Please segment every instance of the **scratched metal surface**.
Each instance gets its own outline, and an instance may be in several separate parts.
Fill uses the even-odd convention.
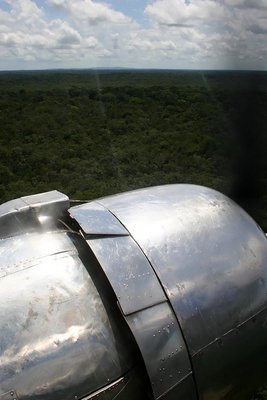
[[[108,237],[86,240],[110,282],[113,288],[126,320],[136,340],[145,363],[155,399],[164,398],[171,390],[177,396],[182,394],[187,399],[196,399],[196,395],[194,382],[190,385],[185,386],[183,382],[192,372],[189,357],[185,343],[175,316],[159,283],[150,264],[138,246],[131,237]]]
[[[96,390],[119,378],[131,367],[128,349],[122,337],[123,333],[117,328],[112,315],[108,315],[101,298],[73,243],[71,234],[61,232],[18,236],[14,237],[12,247],[12,240],[1,240],[0,270],[2,274],[0,281],[0,397],[15,389],[18,400],[35,399],[49,400],[81,398],[87,394]],[[7,268],[8,274],[2,273]],[[20,256],[22,261],[18,267]]]
[[[154,272],[145,256],[131,237],[110,237],[97,239],[87,240],[87,242],[94,253],[111,284],[117,297],[123,313],[127,315],[159,303],[166,301],[166,297],[162,288]]]
[[[192,375],[192,371],[188,354],[180,329],[174,314],[168,302],[166,302],[137,312],[133,314],[126,316],[126,320],[131,329],[142,354],[151,383],[154,396],[157,399],[168,397],[175,387],[175,393],[177,397],[186,400],[192,399],[197,400],[194,382],[190,386],[186,385],[186,393],[183,382],[186,378]]]
[[[242,354],[244,347],[240,345],[238,335],[231,335],[232,330],[266,308],[267,302],[267,244],[265,235],[253,220],[237,205],[225,196],[211,189],[192,185],[167,185],[165,186],[143,189],[98,200],[103,206],[107,208],[120,220],[140,246],[150,261],[164,287],[178,319],[191,355],[196,379],[199,387],[201,399],[210,400],[211,380],[217,391],[212,393],[212,399],[225,399],[225,388],[220,378],[224,373],[224,369],[227,364],[236,380],[243,381],[242,371],[244,367]],[[216,364],[216,373],[212,374],[213,363],[204,363],[200,365],[196,358],[199,353],[213,353],[215,360],[217,348],[212,344],[218,339],[229,334],[229,339],[225,345],[222,357],[225,361]],[[246,332],[246,339],[252,349],[257,347],[257,336],[262,328],[258,324]],[[235,385],[229,398],[235,395]]]
[[[44,226],[53,226],[58,218],[62,218],[67,209],[69,208],[70,204],[68,197],[62,193],[55,190],[49,192],[23,197],[10,201],[0,205],[0,238],[11,236],[18,233],[34,231],[38,228],[43,230]]]
[[[85,234],[96,235],[130,235],[127,231],[119,221],[104,207],[96,202],[91,202],[89,203],[73,207],[69,209],[70,216],[75,219],[79,224],[85,233]]]
[[[140,374],[139,365],[122,377],[100,389],[83,398],[78,400],[137,400],[147,400],[151,398],[148,394],[148,389],[145,385],[145,381],[140,378]]]

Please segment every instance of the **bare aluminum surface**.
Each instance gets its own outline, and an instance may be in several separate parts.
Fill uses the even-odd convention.
[[[32,267],[39,263],[40,259],[44,258],[44,257],[68,251],[73,251],[73,244],[67,235],[55,230],[54,232],[46,232],[42,233],[39,239],[35,232],[22,235],[18,235],[4,239],[0,239],[0,277],[11,274],[23,269]],[[74,250],[75,254],[76,250]]]
[[[132,238],[124,236],[125,237],[113,237],[87,240],[87,242],[94,253],[112,286],[124,314],[126,315],[162,302],[166,301],[166,297],[158,280],[151,266],[145,256]]]
[[[144,384],[140,380],[138,372],[135,368],[127,373],[127,374],[106,386],[87,396],[79,400],[115,400],[148,400],[148,394],[147,389]]]
[[[10,390],[10,391],[1,395],[0,393],[0,400],[19,400],[17,395],[15,391],[14,390]]]
[[[0,396],[15,389],[19,399],[68,400],[81,397],[102,387],[121,376],[130,368],[129,353],[123,338],[123,333],[114,322],[113,316],[108,314],[100,296],[91,278],[79,257],[70,235],[64,232],[56,234],[51,233],[31,235],[31,248],[25,234],[18,238],[22,243],[17,249],[22,256],[24,266],[0,278]],[[10,269],[10,263],[19,258],[14,253],[10,259],[11,243],[8,239],[5,253],[3,250],[6,240],[2,240],[1,270]],[[55,254],[48,255],[43,249],[45,247],[57,250]],[[34,261],[30,256],[34,252]],[[39,258],[37,249],[40,249]]]
[[[232,375],[242,383],[243,378],[242,373],[244,366],[242,353],[243,349],[238,340],[238,335],[230,335],[232,330],[266,308],[267,302],[267,244],[265,235],[253,220],[237,205],[225,196],[211,189],[192,185],[168,185],[125,193],[98,200],[121,221],[148,257],[166,291],[180,324],[191,355],[197,382],[201,389],[200,399],[224,399],[224,388],[220,376],[224,374],[224,364],[219,362],[216,367],[217,374],[212,375],[213,383],[209,378],[213,367],[213,363],[203,363],[200,368],[196,358],[199,353],[211,352],[216,360],[216,348],[213,344],[217,339],[229,334],[232,342],[224,346],[224,357],[229,360]],[[246,339],[252,350],[257,348],[257,336],[261,328],[256,326],[248,332]],[[216,384],[216,392],[216,397],[209,397],[210,387]],[[235,388],[230,392],[234,397]]]
[[[123,390],[125,385],[127,384],[127,380],[125,377],[121,377],[103,388],[99,389],[93,393],[89,395],[82,398],[81,400],[89,400],[98,398],[99,399],[103,398],[106,400],[111,400],[115,397],[117,397],[119,393]]]
[[[0,206],[0,237],[7,237],[24,231],[33,226],[33,224],[43,224],[45,220],[62,217],[64,213],[69,207],[69,200],[67,196],[55,190],[49,192],[28,196],[22,197],[18,199],[12,200],[1,205]]]
[[[194,388],[195,388],[195,383],[193,379],[192,372],[191,372],[181,381],[170,390],[166,393],[162,395],[161,400],[198,400],[197,394]]]
[[[165,302],[130,315],[126,316],[126,320],[130,327],[141,351],[151,383],[155,399],[159,399],[165,395],[181,382],[186,377],[192,373],[188,353],[178,324],[174,314],[168,302]],[[188,390],[184,399],[195,399],[195,384],[187,388]]]
[[[101,235],[130,235],[127,231],[119,221],[104,207],[96,202],[92,202],[69,208],[69,213],[79,224],[83,230],[86,234]]]
[[[198,387],[201,394],[201,399],[207,400],[218,399],[252,399],[255,390],[262,386],[266,379],[267,329],[267,310],[264,310],[233,329],[228,333],[217,339],[206,348],[196,354],[193,358],[196,375],[202,378],[198,380]]]

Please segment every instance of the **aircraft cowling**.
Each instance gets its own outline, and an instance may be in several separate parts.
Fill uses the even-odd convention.
[[[201,186],[178,184],[147,188],[86,202],[73,203],[62,193],[54,191],[10,201],[0,206],[0,400],[14,399],[59,400],[117,399],[210,400],[249,398],[253,390],[266,379],[265,360],[267,353],[267,240],[265,234],[247,213],[227,197],[213,190]]]

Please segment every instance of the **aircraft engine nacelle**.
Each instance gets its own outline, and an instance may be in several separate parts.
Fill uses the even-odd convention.
[[[147,188],[86,202],[71,203],[66,195],[55,191],[25,197],[0,205],[0,400],[90,400],[129,400],[133,399],[194,400],[248,399],[254,389],[266,379],[267,333],[267,240],[264,233],[245,211],[227,197],[211,189],[193,185],[176,184]]]

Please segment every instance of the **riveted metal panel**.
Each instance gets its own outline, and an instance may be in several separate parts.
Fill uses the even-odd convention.
[[[126,315],[166,300],[166,297],[152,268],[145,256],[131,237],[111,237],[107,238],[86,240],[91,248],[110,282],[117,297],[123,312]]]
[[[0,393],[0,400],[19,400],[19,399],[15,391],[16,390],[10,390],[10,391],[1,395]]]
[[[166,393],[161,396],[159,400],[199,400],[196,391],[195,386],[195,382],[194,382],[192,373],[191,371],[188,375]]]
[[[83,230],[86,234],[103,235],[129,235],[128,231],[124,227],[106,208],[96,202],[92,202],[85,204],[81,205],[70,208],[69,213],[73,219],[77,221]]]
[[[211,189],[192,185],[168,185],[166,186],[144,189],[101,200],[125,225],[147,256],[164,286],[182,327],[192,355],[206,345],[252,315],[267,304],[266,294],[267,290],[267,241],[265,235],[256,224],[239,206],[223,195]]]
[[[0,395],[9,392],[11,387],[16,389],[19,400],[33,399],[52,400],[72,400],[76,397],[80,398],[117,379],[133,366],[129,353],[128,342],[124,336],[124,330],[114,322],[114,315],[109,315],[104,305],[107,301],[105,293],[99,294],[97,289],[79,256],[74,243],[71,249],[66,251],[66,234],[60,233],[58,239],[62,238],[62,251],[36,260],[34,267],[30,260],[24,260],[25,268],[0,278]],[[42,238],[36,233],[36,246]],[[25,245],[25,252],[29,251],[27,239]],[[51,234],[51,241],[55,241],[55,235]],[[46,244],[49,239],[49,233],[46,234]],[[23,248],[16,249],[23,254]],[[25,235],[21,235],[22,242]]]
[[[11,274],[24,269],[29,268],[39,262],[40,259],[47,256],[73,250],[73,244],[69,234],[61,232],[45,232],[38,235],[34,233],[24,235],[20,235],[0,240],[0,278],[6,275]]]
[[[18,199],[10,201],[0,205],[0,237],[5,237],[28,231],[35,225],[44,226],[44,225],[48,226],[49,224],[54,225],[54,219],[60,218],[69,207],[69,200],[67,196],[57,191],[52,191],[44,193],[22,197]]]
[[[151,383],[155,399],[159,398],[170,390],[191,372],[189,357],[187,351],[179,326],[171,308],[167,302],[160,304],[130,315],[125,317],[134,336],[142,354]],[[190,392],[195,389],[189,387],[189,395],[184,399],[190,399]]]
[[[218,338],[211,344],[194,355],[193,360],[201,400],[251,399],[255,389],[260,387],[266,380],[267,328],[267,310],[265,310],[254,316],[249,320],[234,328],[223,336]]]
[[[208,362],[199,367],[194,356],[211,345],[211,352],[214,356],[214,363],[218,360],[216,347],[214,347],[214,341],[249,319],[267,306],[267,243],[265,235],[252,218],[236,204],[222,194],[208,188],[192,185],[167,185],[127,193],[100,200],[126,227],[146,255],[163,285],[181,326],[190,353],[193,358],[193,365],[196,381],[201,385],[200,398],[211,399],[205,395],[211,384],[218,384],[216,391],[224,393],[225,389],[220,378],[224,373],[224,367],[210,378],[205,379],[205,365],[207,371],[212,371],[214,365]],[[243,359],[241,353],[244,349],[237,340],[234,351],[229,342],[224,348],[227,360],[239,368],[239,378],[242,382],[242,371],[246,369],[245,363],[239,361]],[[252,350],[257,348],[257,337],[261,328],[253,332],[247,331],[247,340],[250,344]],[[238,392],[236,381],[231,396]],[[220,366],[221,360],[216,366]]]

